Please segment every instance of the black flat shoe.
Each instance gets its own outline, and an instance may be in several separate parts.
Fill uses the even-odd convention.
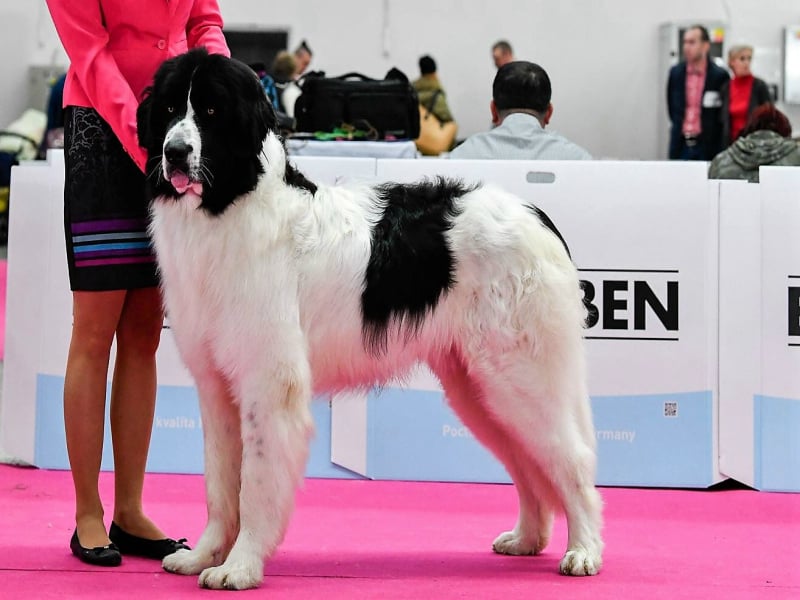
[[[170,538],[166,538],[158,540],[151,540],[143,538],[127,533],[114,522],[112,522],[109,532],[109,537],[122,554],[142,557],[160,560],[169,555],[181,549],[191,549],[186,543],[186,538],[175,540]]]
[[[70,548],[73,554],[85,563],[98,566],[120,566],[122,558],[120,551],[114,543],[104,546],[90,548],[84,548],[80,543],[76,529],[70,541]]]

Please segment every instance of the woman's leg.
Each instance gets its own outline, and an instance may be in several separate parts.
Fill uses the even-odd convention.
[[[80,543],[87,548],[107,545],[109,541],[103,521],[104,512],[98,490],[98,478],[101,461],[104,431],[107,376],[110,350],[125,298],[125,291],[90,292],[76,290],[73,294],[73,326],[64,383],[64,416],[67,447],[76,496],[76,523]]]
[[[115,494],[114,521],[128,533],[148,539],[164,539],[164,533],[144,515],[142,507],[142,489],[154,415],[156,388],[156,362],[155,353],[159,343],[163,319],[162,305],[158,287],[128,290],[117,330],[117,350],[111,398],[111,424],[115,469]]]

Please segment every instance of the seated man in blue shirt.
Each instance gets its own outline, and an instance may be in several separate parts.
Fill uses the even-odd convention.
[[[493,83],[493,99],[490,105],[493,123],[497,126],[490,131],[472,135],[450,153],[450,159],[500,159],[587,160],[593,158],[587,151],[558,134],[544,130],[554,112],[551,101],[551,84],[547,73],[538,65],[525,61],[514,61],[503,66],[498,70]]]

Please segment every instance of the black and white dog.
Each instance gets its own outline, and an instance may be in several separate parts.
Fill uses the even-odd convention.
[[[595,441],[586,385],[582,335],[585,313],[577,273],[559,233],[544,214],[499,188],[439,179],[410,185],[325,187],[312,184],[288,164],[282,140],[275,134],[275,116],[254,73],[241,63],[197,50],[165,62],[138,114],[140,140],[150,155],[151,229],[162,279],[164,299],[180,354],[196,380],[204,427],[208,525],[192,551],[183,550],[164,559],[166,571],[200,575],[200,585],[212,588],[250,589],[262,582],[264,562],[282,541],[303,474],[313,427],[309,407],[313,393],[382,383],[422,361],[439,377],[452,407],[467,426],[503,462],[518,490],[520,510],[516,526],[493,541],[498,554],[539,555],[550,539],[555,509],[564,509],[568,523],[568,546],[559,571],[572,575],[594,575],[601,568],[601,500],[595,488]]]

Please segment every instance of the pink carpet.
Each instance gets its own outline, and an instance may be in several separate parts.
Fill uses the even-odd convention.
[[[800,538],[800,495],[772,494],[743,490],[705,492],[605,488],[605,568],[597,578],[573,579],[557,575],[557,565],[565,544],[565,521],[557,520],[552,544],[541,557],[507,557],[491,554],[490,543],[496,534],[514,524],[517,497],[511,486],[357,481],[309,480],[298,496],[298,506],[284,545],[266,567],[267,577],[260,589],[242,593],[248,597],[349,599],[376,598],[497,598],[516,597],[590,599],[800,598],[800,570],[795,549]],[[70,473],[16,468],[3,465],[0,469],[0,598],[176,598],[209,597],[213,592],[196,588],[196,578],[166,574],[156,562],[128,557],[118,569],[89,568],[70,555],[67,544],[73,528]],[[145,502],[150,515],[173,535],[196,540],[204,525],[203,480],[198,476],[148,475]],[[112,475],[101,474],[103,499],[111,499]]]

